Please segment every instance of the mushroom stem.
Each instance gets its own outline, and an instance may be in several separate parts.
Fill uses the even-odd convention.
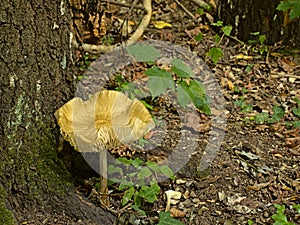
[[[101,201],[107,206],[109,206],[108,190],[107,179],[107,150],[101,150],[99,154],[100,170],[100,184],[99,191],[101,195]]]

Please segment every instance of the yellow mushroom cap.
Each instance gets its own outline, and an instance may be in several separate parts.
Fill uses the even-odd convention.
[[[80,98],[75,98],[69,101],[55,112],[55,116],[59,124],[62,136],[78,151],[83,152],[93,152],[111,148],[137,140],[152,129],[155,127],[154,123],[150,114],[143,104],[137,99],[131,100],[124,94],[120,92],[107,90],[103,90],[91,95],[87,101],[84,101]]]

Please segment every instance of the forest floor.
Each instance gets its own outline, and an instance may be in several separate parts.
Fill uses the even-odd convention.
[[[148,224],[157,224],[158,211],[164,211],[166,204],[163,192],[170,189],[180,191],[184,195],[173,207],[185,213],[179,220],[185,224],[205,225],[210,224],[220,224],[224,225],[237,224],[256,224],[272,224],[276,222],[270,217],[277,212],[274,204],[285,205],[286,209],[285,214],[290,221],[300,225],[300,216],[292,206],[300,203],[300,129],[296,111],[300,106],[300,60],[299,55],[289,55],[281,51],[280,45],[274,46],[266,46],[262,43],[246,44],[225,36],[219,45],[224,54],[215,66],[207,55],[212,46],[216,46],[216,28],[222,34],[221,30],[211,24],[209,15],[200,16],[194,20],[178,4],[165,2],[153,3],[153,21],[163,21],[173,26],[162,29],[158,29],[152,22],[147,29],[144,38],[170,42],[190,49],[198,54],[209,66],[220,85],[226,102],[226,125],[225,136],[220,149],[214,161],[204,173],[197,173],[197,166],[201,157],[193,155],[185,167],[177,173],[175,181],[161,184],[162,190],[157,201],[142,208],[151,215],[141,219],[132,210],[128,209],[121,214],[117,224]],[[187,1],[183,1],[183,5],[194,15],[198,7]],[[208,138],[208,129],[203,125],[200,129],[199,141]],[[120,201],[111,199],[117,209]],[[88,195],[80,186],[79,190]],[[258,40],[259,36],[254,36],[253,40]],[[171,135],[170,139],[177,139]],[[201,117],[206,120],[205,116]]]
[[[196,225],[267,224],[272,224],[276,222],[270,217],[277,212],[274,204],[284,205],[286,209],[285,213],[288,221],[300,224],[300,216],[292,206],[300,203],[300,127],[299,123],[300,93],[300,59],[299,54],[291,55],[281,51],[280,44],[276,46],[267,46],[263,44],[246,44],[229,37],[224,36],[218,45],[225,55],[220,58],[217,64],[213,64],[207,54],[212,47],[216,45],[216,29],[223,35],[219,28],[211,25],[211,19],[209,15],[201,15],[196,14],[197,7],[189,1],[181,2],[196,18],[192,18],[177,4],[173,1],[153,1],[153,21],[164,21],[172,26],[159,30],[152,22],[147,29],[143,39],[151,39],[169,42],[189,48],[205,61],[218,81],[223,93],[226,103],[226,125],[225,134],[222,144],[209,168],[201,173],[197,172],[197,166],[201,157],[196,154],[192,156],[186,166],[178,172],[174,181],[160,183],[161,191],[153,204],[147,203],[143,208],[147,213],[148,217],[139,217],[135,211],[128,208],[119,215],[117,224],[157,224],[159,211],[164,211],[166,206],[164,192],[170,189],[181,192],[184,196],[171,206],[185,213],[177,218],[184,224]],[[96,204],[100,205],[91,198],[91,188],[97,179],[92,177],[96,175],[91,172],[91,177],[85,176],[85,181],[76,177],[79,192]],[[199,131],[199,143],[209,137],[209,128],[202,126]],[[116,192],[112,192],[111,203],[111,208],[116,211],[120,208],[120,198],[113,197]],[[57,218],[57,224],[72,224],[65,222],[66,218]],[[203,121],[209,121],[209,117],[202,115]],[[119,16],[116,10],[112,16]],[[176,135],[168,138],[176,139]],[[203,144],[199,144],[199,148],[203,148]],[[252,38],[258,40],[258,35]],[[167,108],[164,113],[170,113]],[[188,141],[185,146],[189,148]]]

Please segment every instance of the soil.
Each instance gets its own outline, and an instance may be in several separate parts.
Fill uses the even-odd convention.
[[[273,46],[268,46],[269,50],[262,55],[251,47],[230,38],[224,38],[220,45],[224,55],[215,66],[206,54],[214,44],[215,28],[209,25],[210,16],[199,16],[194,20],[173,1],[153,1],[153,8],[154,12],[153,21],[160,20],[170,23],[172,27],[164,29],[158,29],[151,23],[143,36],[145,40],[152,39],[171,42],[191,49],[209,65],[222,90],[225,101],[226,126],[224,138],[215,158],[209,167],[203,171],[199,171],[198,167],[209,137],[210,123],[210,117],[197,111],[202,126],[196,127],[192,126],[180,127],[176,114],[167,102],[149,101],[156,109],[152,113],[166,118],[168,135],[164,143],[160,144],[158,149],[143,151],[134,147],[128,147],[128,151],[136,149],[127,155],[161,163],[174,149],[179,132],[189,132],[197,135],[198,145],[185,166],[177,172],[175,181],[166,180],[159,183],[162,189],[157,200],[153,204],[147,203],[142,208],[148,213],[148,217],[141,217],[129,207],[121,211],[116,216],[115,224],[158,224],[158,213],[165,210],[166,202],[163,191],[172,190],[180,191],[184,195],[172,206],[186,214],[176,219],[184,224],[197,225],[218,224],[222,225],[239,224],[249,224],[247,220],[252,220],[256,224],[274,224],[272,216],[276,211],[274,203],[287,206],[285,213],[289,221],[300,224],[300,214],[296,214],[291,205],[300,204],[300,128],[286,126],[290,123],[299,120],[291,110],[296,107],[300,107],[295,98],[300,99],[300,60],[299,55],[288,55],[280,53],[280,48]],[[90,169],[80,154],[71,152],[70,146],[66,145],[66,155],[61,156],[65,162],[70,162],[68,154],[72,154],[76,162],[67,164],[72,174],[79,193],[88,203],[103,207],[97,200],[97,193],[93,192],[98,179],[97,174]],[[255,115],[262,112],[274,113],[271,108],[276,105],[284,109],[285,113],[279,121],[272,123],[255,123]],[[108,210],[116,212],[122,208],[120,201],[122,193],[116,191],[113,186],[110,198],[111,204]],[[70,218],[55,217],[48,219],[42,224],[82,224]],[[183,5],[195,15],[196,6],[189,1],[182,1]],[[136,70],[141,73],[142,64],[127,67],[132,71]],[[245,104],[252,104],[252,109],[247,111],[243,106],[237,104],[244,100]],[[201,31],[204,35],[203,41],[196,41],[195,37]],[[249,59],[236,57],[240,54],[251,56]],[[159,135],[159,127],[153,131],[153,136]],[[187,140],[185,144],[186,149],[193,148]],[[40,224],[28,220],[26,224]],[[83,66],[85,62],[79,60],[78,65]],[[119,16],[115,10],[113,16]],[[48,216],[43,214],[44,220]],[[133,79],[127,76],[127,80]]]

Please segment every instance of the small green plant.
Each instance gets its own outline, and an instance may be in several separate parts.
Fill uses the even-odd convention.
[[[256,115],[255,118],[255,122],[258,124],[268,123],[269,124],[277,123],[278,122],[284,117],[285,113],[284,109],[279,107],[280,106],[273,106],[272,108],[273,114],[271,115],[267,112],[263,112]],[[285,122],[285,124],[288,128],[292,127],[295,128],[299,128],[300,126],[300,120],[297,120],[293,121]],[[295,116],[296,117],[300,119],[300,108],[298,107],[294,107],[293,106],[292,111]],[[296,99],[295,99],[296,102],[300,100]]]
[[[274,221],[273,225],[295,225],[295,223],[289,222],[287,219],[286,215],[284,214],[285,212],[285,207],[284,205],[274,204],[274,206],[277,210],[276,213],[271,216],[271,217],[275,222]]]
[[[300,214],[300,204],[296,204],[298,205],[294,204],[292,207],[295,209],[297,214]]]
[[[88,53],[84,53],[82,56],[81,64],[79,68],[82,71],[84,71],[89,68],[90,64],[95,60],[100,57],[99,56],[99,55],[90,54]],[[81,78],[78,77],[79,80],[82,79],[82,75]]]
[[[273,106],[272,109],[273,113],[270,118],[270,116],[269,113],[265,112],[260,113],[255,116],[255,122],[259,124],[262,124],[266,122],[270,124],[279,122],[283,117],[285,113],[284,109],[279,107],[279,106]]]
[[[105,45],[107,46],[111,46],[113,44],[114,40],[114,38],[113,37],[105,36],[101,38],[101,42]]]
[[[278,5],[276,9],[282,11],[289,11],[289,16],[291,20],[300,16],[300,0],[284,0],[282,1],[281,1],[279,5]]]
[[[158,184],[157,179],[158,176],[163,176],[170,179],[174,180],[175,178],[173,171],[167,166],[163,165],[161,166],[149,161],[145,162],[138,158],[135,159],[120,158],[116,159],[116,166],[109,165],[108,170],[108,174],[114,177],[109,179],[110,184],[119,183],[118,190],[124,191],[122,201],[122,206],[124,206],[130,202],[132,202],[131,208],[135,210],[140,214],[144,216],[146,215],[145,211],[141,209],[144,202],[152,203],[157,200],[157,196],[161,190]],[[124,174],[126,170],[129,174]]]
[[[290,122],[286,122],[286,125],[289,127],[300,128],[300,101],[299,99],[295,98],[294,100],[297,104],[298,105],[297,107],[293,107],[292,110],[293,113],[299,120],[292,121]]]
[[[118,91],[129,94],[129,97],[132,99],[138,98],[141,99],[145,97],[145,95],[138,87],[135,83],[131,83],[125,80],[125,79],[122,75],[118,74],[115,77],[115,86],[116,84],[115,90]],[[144,105],[147,108],[151,110],[153,110],[153,107],[145,101],[144,100],[140,100]]]
[[[254,221],[253,221],[249,219],[248,221],[247,219],[247,224],[250,225],[254,224]]]
[[[254,64],[248,64],[245,70],[247,73],[251,71],[250,70],[254,67]]]
[[[209,101],[205,88],[198,80],[194,79],[194,74],[190,67],[184,63],[181,59],[175,59],[171,60],[170,70],[162,69],[155,65],[152,65],[155,63],[155,59],[160,56],[159,52],[153,46],[142,44],[135,44],[127,47],[128,51],[133,55],[138,62],[145,62],[152,66],[152,67],[145,71],[145,75],[149,77],[147,84],[149,88],[152,98],[154,98],[166,93],[169,90],[175,90],[177,95],[177,99],[180,105],[184,107],[191,103],[195,104],[195,107],[203,112],[208,115],[212,114],[211,113]]]
[[[212,47],[208,53],[208,56],[210,56],[214,64],[216,64],[219,60],[219,59],[223,57],[224,55],[223,51],[219,46],[225,36],[231,37],[230,35],[232,30],[232,26],[223,26],[223,22],[222,21],[218,21],[215,23],[211,23],[211,25],[217,27],[221,27],[221,30],[223,34],[220,38],[219,35],[215,35],[215,39],[216,47]]]
[[[234,101],[234,105],[240,108],[242,113],[247,113],[252,112],[253,108],[252,104],[248,104],[245,100],[243,96],[242,96],[238,99],[240,100]]]
[[[248,43],[254,46],[253,49],[253,51],[259,51],[260,55],[262,55],[266,52],[268,52],[268,46],[264,43],[266,39],[266,35],[261,35],[260,32],[255,32],[251,33],[253,35],[258,38],[253,40],[248,40]]]

